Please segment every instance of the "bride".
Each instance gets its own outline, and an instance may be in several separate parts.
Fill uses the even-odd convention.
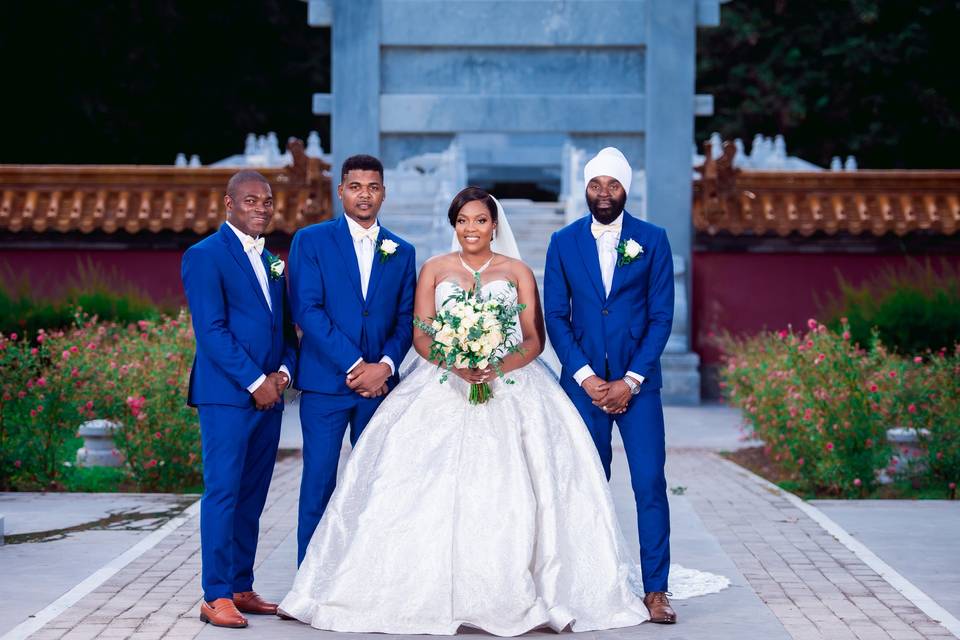
[[[349,459],[289,592],[280,605],[280,612],[320,629],[335,631],[452,635],[461,627],[472,627],[500,636],[515,636],[536,628],[582,631],[634,626],[649,618],[641,596],[630,585],[639,583],[639,567],[627,551],[601,464],[590,436],[579,415],[551,372],[537,359],[545,345],[544,325],[534,273],[522,261],[494,251],[494,238],[507,222],[498,201],[482,190],[470,186],[455,197],[448,212],[460,250],[430,259],[422,267],[416,291],[415,315],[423,320],[434,316],[452,294],[472,286],[478,274],[482,293],[527,305],[519,315],[519,351],[504,357],[502,380],[493,370],[451,369],[447,382],[440,383],[441,372],[428,360],[432,338],[415,328],[414,347],[420,357],[372,418]],[[482,405],[470,405],[467,400],[470,383],[489,382],[494,398]],[[508,229],[500,240],[508,253],[518,254]]]

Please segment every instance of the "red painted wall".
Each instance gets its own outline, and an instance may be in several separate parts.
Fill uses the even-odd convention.
[[[781,329],[792,323],[794,327],[804,327],[808,318],[816,317],[819,309],[817,302],[827,303],[829,294],[838,292],[838,273],[854,285],[882,273],[886,268],[907,266],[908,261],[916,263],[919,258],[888,254],[704,252],[694,252],[693,265],[693,347],[700,355],[704,364],[715,364],[720,353],[710,343],[710,334],[724,329],[737,333],[753,333],[765,329]],[[936,268],[944,259],[955,268],[960,267],[960,255],[931,256],[931,264]]]
[[[6,281],[12,275],[15,282],[24,281],[29,284],[30,290],[41,296],[57,294],[71,279],[76,278],[80,265],[90,264],[110,279],[114,273],[123,281],[132,284],[156,302],[181,304],[185,302],[180,276],[180,263],[183,251],[175,249],[160,250],[106,249],[101,250],[51,249],[12,250],[5,248],[0,256],[0,273]]]

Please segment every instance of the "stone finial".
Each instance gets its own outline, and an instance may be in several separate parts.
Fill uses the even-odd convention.
[[[78,435],[84,439],[84,446],[77,450],[77,466],[99,466],[116,467],[121,466],[123,461],[121,456],[114,445],[113,436],[115,432],[121,425],[105,420],[100,419],[84,422],[79,428]]]

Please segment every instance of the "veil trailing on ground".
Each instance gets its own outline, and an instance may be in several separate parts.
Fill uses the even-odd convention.
[[[495,237],[491,244],[491,248],[493,252],[518,260],[522,260],[520,250],[504,209],[501,203],[495,197],[491,195],[497,209],[497,225]],[[552,372],[555,377],[559,378],[561,367],[559,360],[550,342],[549,338],[545,336],[545,343],[544,350],[538,359]],[[452,232],[451,251],[459,252],[461,247],[455,231]],[[549,238],[543,238],[543,242],[548,242]]]

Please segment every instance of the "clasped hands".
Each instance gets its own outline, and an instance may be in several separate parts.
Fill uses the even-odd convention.
[[[362,361],[351,369],[346,378],[346,383],[349,388],[365,398],[371,398],[386,395],[389,389],[386,383],[392,374],[392,368],[384,362],[378,362],[370,363]]]
[[[471,384],[475,384],[488,383],[497,377],[497,372],[490,366],[482,369],[465,367],[465,368],[454,367],[450,369],[454,374]]]
[[[289,384],[290,380],[289,376],[285,373],[281,371],[268,374],[266,379],[252,394],[257,410],[261,411],[271,409],[281,400],[283,392]]]
[[[594,405],[599,407],[608,414],[618,415],[625,412],[632,397],[630,387],[621,379],[606,381],[598,376],[594,375],[584,380],[581,386],[591,398]]]

